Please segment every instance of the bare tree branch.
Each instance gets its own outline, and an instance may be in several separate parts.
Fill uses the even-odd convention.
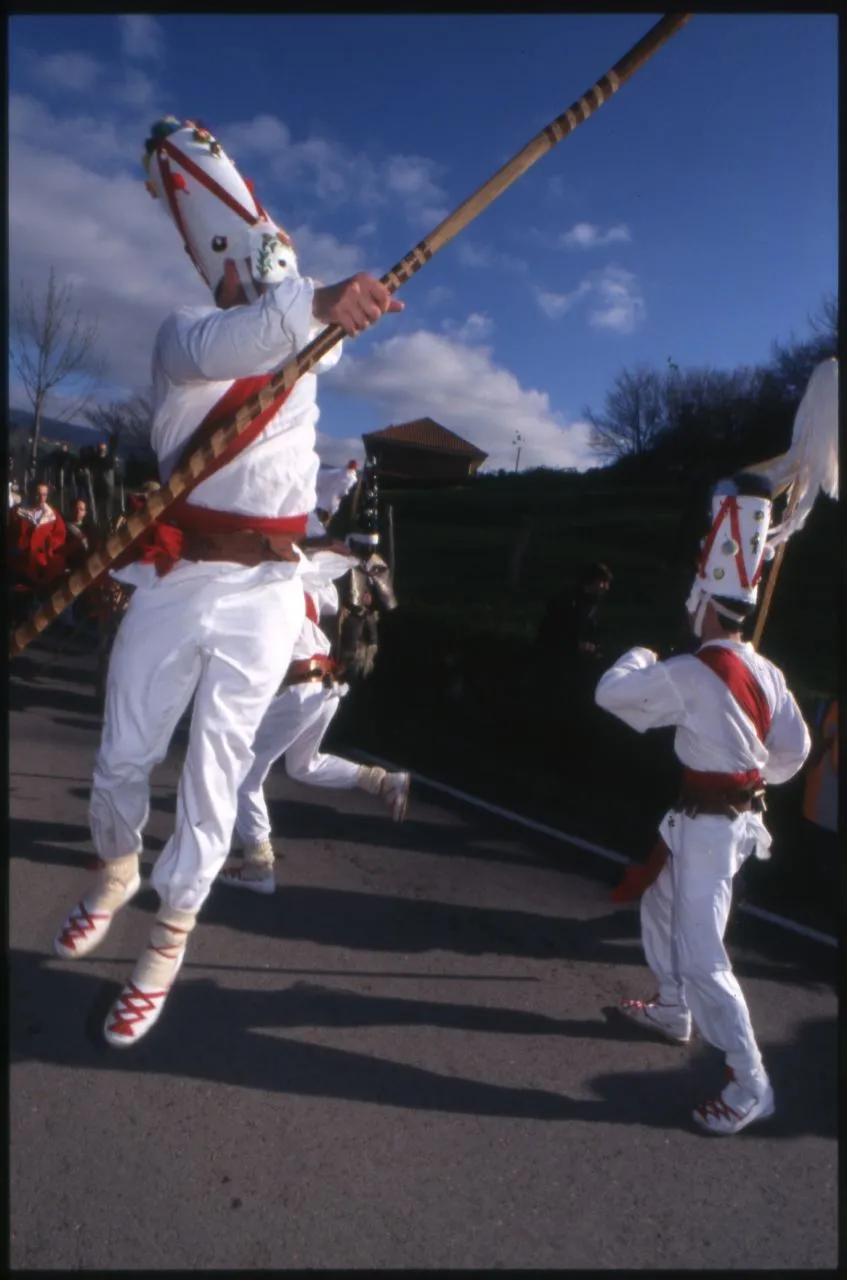
[[[51,266],[45,293],[39,298],[31,285],[21,284],[19,297],[11,310],[11,360],[33,408],[34,418],[31,461],[36,462],[41,429],[41,421],[47,399],[57,388],[74,375],[84,374],[90,379],[100,377],[102,367],[93,359],[99,331],[96,322],[85,320],[81,311],[74,306],[74,291],[71,283],[58,284],[55,269]],[[88,397],[84,392],[80,400],[84,402]]]
[[[638,366],[634,371],[623,370],[617,374],[606,397],[603,416],[596,415],[589,409],[583,410],[583,415],[591,427],[590,442],[597,456],[606,461],[615,461],[623,457],[644,455],[652,448],[666,424],[663,377],[655,370],[645,366]]]

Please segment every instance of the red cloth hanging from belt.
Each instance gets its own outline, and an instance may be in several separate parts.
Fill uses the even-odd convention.
[[[669,850],[663,838],[659,836],[644,864],[636,864],[628,867],[622,880],[611,893],[611,900],[617,903],[624,903],[640,899],[648,887],[657,879],[669,856]]]

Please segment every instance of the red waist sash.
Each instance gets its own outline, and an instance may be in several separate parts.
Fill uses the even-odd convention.
[[[283,534],[298,536],[305,536],[308,516],[304,515],[276,518],[249,516],[194,506],[183,505],[168,523],[157,522],[152,528],[139,557],[141,563],[153,563],[159,576],[169,573],[181,556],[184,540],[184,532],[209,533],[234,533],[251,531],[266,535]]]
[[[761,773],[756,769],[745,772],[732,773],[708,772],[684,768],[683,773],[683,786],[693,792],[699,792],[707,795],[754,786],[762,781]]]

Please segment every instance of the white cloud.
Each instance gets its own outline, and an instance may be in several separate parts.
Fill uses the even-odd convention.
[[[443,334],[420,330],[407,335],[397,335],[375,343],[363,356],[356,358],[354,343],[348,346],[348,358],[324,377],[334,390],[365,398],[377,407],[386,421],[397,423],[428,415],[489,453],[486,469],[514,466],[515,449],[512,443],[518,430],[524,438],[521,466],[585,467],[593,464],[585,423],[567,423],[551,409],[547,393],[522,387],[514,374],[494,362],[490,348],[467,345]]]
[[[154,335],[165,316],[177,305],[208,301],[208,292],[190,266],[170,220],[145,191],[140,166],[137,178],[124,172],[106,175],[68,155],[27,144],[13,135],[9,158],[9,272],[13,290],[21,279],[41,290],[51,263],[61,278],[74,277],[76,301],[87,317],[98,320],[101,334],[100,346],[112,379],[129,390],[147,384]],[[101,154],[92,152],[94,162]]]
[[[32,53],[26,53],[26,64],[31,76],[45,87],[53,91],[58,89],[76,92],[86,92],[92,90],[97,80],[101,77],[103,69],[101,63],[85,54],[69,51],[45,56]]]
[[[354,235],[355,239],[367,238],[374,235],[377,230],[377,221],[371,220],[362,224],[355,229]]]
[[[296,186],[328,206],[350,204],[369,210],[388,205],[399,206],[408,223],[417,229],[431,229],[446,216],[445,193],[439,183],[440,168],[432,160],[420,156],[397,154],[376,160],[327,138],[312,136],[301,141],[294,141],[288,128],[278,117],[263,113],[248,121],[230,123],[220,129],[219,136],[228,153],[240,164],[246,157],[262,163],[280,184]]]
[[[323,465],[333,467],[344,467],[349,460],[354,459],[363,464],[365,458],[364,447],[361,437],[334,437],[318,431],[316,449]]]
[[[165,43],[163,29],[153,16],[145,14],[120,15],[118,19],[120,24],[122,48],[126,58],[138,60],[148,59],[157,61],[162,58]]]
[[[362,269],[362,251],[357,245],[343,243],[330,233],[316,232],[304,223],[290,232],[301,272],[328,284],[344,279]]]
[[[528,269],[528,264],[524,260],[477,243],[467,238],[463,238],[457,242],[457,254],[459,262],[465,266],[493,270],[505,270],[523,273]]]
[[[471,313],[462,324],[448,319],[442,322],[442,330],[450,337],[459,342],[470,342],[479,341],[490,335],[493,329],[493,323],[489,316],[479,313]]]
[[[570,230],[559,237],[559,242],[566,247],[574,247],[585,249],[598,247],[617,242],[631,242],[631,234],[628,227],[624,224],[618,224],[611,227],[605,232],[594,224],[583,222],[578,222]]]
[[[567,312],[592,289],[590,282],[583,280],[576,289],[565,293],[558,293],[536,289],[536,299],[542,311],[551,319],[556,319]]]
[[[115,83],[111,90],[111,96],[115,102],[131,107],[149,107],[155,100],[160,91],[155,83],[143,72],[134,68],[129,68],[121,80]]]
[[[621,333],[631,333],[643,320],[646,313],[645,303],[634,274],[620,267],[608,266],[597,281],[595,288],[599,301],[589,315],[589,322],[593,327],[609,329]]]
[[[634,331],[646,317],[646,307],[637,278],[632,272],[611,263],[601,271],[586,276],[575,289],[562,294],[535,288],[535,297],[540,308],[551,320],[560,318],[585,298],[593,299],[593,308],[589,311],[588,322],[594,328],[607,329],[626,334]]]
[[[15,96],[10,103],[9,197],[10,277],[13,293],[22,279],[41,290],[51,263],[61,278],[73,281],[77,303],[87,316],[99,320],[101,348],[111,380],[128,391],[148,383],[153,342],[160,323],[179,305],[209,303],[209,294],[188,260],[177,232],[159,202],[152,200],[144,188],[144,173],[137,159],[144,132],[104,115],[97,121],[84,116],[61,127],[51,113],[33,98]],[[330,283],[362,269],[362,249],[303,223],[291,231],[303,272]],[[66,128],[71,127],[75,141],[73,154],[65,154]]]
[[[448,287],[440,285],[429,288],[424,300],[427,306],[435,307],[449,300],[453,297],[453,290]]]

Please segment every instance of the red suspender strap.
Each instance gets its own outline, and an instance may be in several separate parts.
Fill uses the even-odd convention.
[[[738,704],[754,725],[758,738],[764,743],[771,726],[771,713],[765,694],[748,666],[741,657],[722,646],[710,645],[699,650],[695,656],[722,680]]]
[[[226,418],[238,412],[249,399],[265,387],[274,375],[270,374],[236,380],[225,394],[213,407],[192,435],[184,448],[176,465],[176,470],[185,465],[193,453],[207,442]],[[204,472],[204,481],[237,456],[255,440],[280,409],[290,394],[290,389],[281,393],[271,402],[270,406],[253,421],[244,433],[231,442]],[[190,491],[186,491],[177,502],[184,501]]]
[[[306,617],[315,624],[317,625],[319,620],[316,605],[314,599],[307,593],[305,593],[305,607]]]
[[[179,528],[181,522],[192,523],[187,500],[195,486],[191,485],[171,503],[162,519],[158,521],[132,546],[117,559],[114,567],[121,568],[139,557],[156,560],[163,552],[163,563],[174,562],[179,556],[182,540]],[[177,470],[200,447],[209,440],[224,419],[238,410],[270,381],[272,374],[236,380],[211,410],[189,439],[177,464]],[[230,443],[205,471],[204,480],[218,471],[255,440],[280,409],[290,393],[290,389],[277,396],[266,410],[257,417],[243,433]],[[248,522],[240,516],[234,523],[241,528]],[[301,524],[305,517],[298,517],[295,532],[301,532]],[[210,513],[210,520],[222,513]],[[274,527],[278,528],[280,522],[274,521]]]

